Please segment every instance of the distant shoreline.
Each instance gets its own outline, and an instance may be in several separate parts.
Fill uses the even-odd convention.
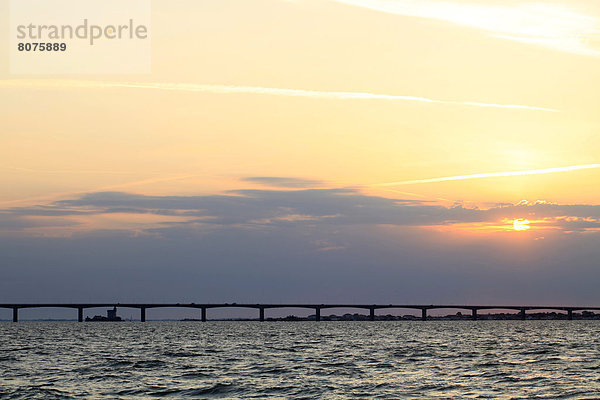
[[[356,313],[352,314],[320,316],[320,321],[371,321],[370,315]],[[497,313],[493,314],[479,314],[477,320],[485,321],[522,320],[520,313]],[[568,320],[568,315],[561,313],[551,312],[549,313],[531,313],[526,315],[526,320]],[[472,321],[471,315],[467,314],[458,313],[442,316],[427,316],[427,321]],[[270,322],[291,322],[316,321],[316,316],[312,315],[305,317],[301,317],[293,315],[282,317],[266,317],[263,321]],[[386,315],[376,315],[373,321],[417,321],[421,322],[421,317],[410,315],[397,316],[388,314]],[[600,313],[595,313],[586,311],[582,313],[573,313],[572,320],[600,320]],[[205,322],[250,322],[254,321],[259,322],[259,318],[217,318],[208,320]],[[149,322],[202,322],[202,319],[192,318],[184,318],[182,319],[160,319],[146,320]],[[77,322],[77,319],[25,319],[21,322]],[[140,320],[128,319],[124,319],[116,322],[140,322]],[[11,319],[0,319],[0,322],[11,322]],[[115,322],[113,321],[93,321],[96,322]]]

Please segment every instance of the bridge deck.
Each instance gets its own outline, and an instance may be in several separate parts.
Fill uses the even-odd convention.
[[[207,321],[207,309],[222,308],[250,308],[259,310],[259,320],[264,322],[266,309],[289,308],[306,308],[315,310],[315,320],[320,321],[321,309],[346,308],[364,309],[369,310],[370,320],[375,320],[375,310],[396,308],[421,310],[421,320],[427,320],[427,310],[438,309],[461,309],[472,310],[472,319],[477,320],[477,311],[497,309],[516,310],[520,312],[521,320],[526,318],[525,312],[529,310],[552,310],[567,311],[568,319],[572,319],[573,311],[600,310],[600,307],[568,306],[545,306],[487,305],[413,304],[363,304],[323,303],[319,304],[313,303],[283,303],[279,304],[273,303],[2,303],[0,308],[13,309],[13,321],[18,322],[18,310],[29,308],[70,308],[78,310],[78,321],[83,321],[83,310],[87,308],[113,307],[132,308],[140,308],[140,320],[145,323],[146,317],[146,310],[152,308],[188,308],[201,309],[201,321]]]
[[[0,303],[0,308],[14,309],[29,308],[89,308],[112,307],[139,308],[232,308],[252,308],[256,309],[293,308],[323,309],[336,308],[379,309],[383,309],[396,308],[426,310],[435,309],[455,309],[478,310],[504,309],[511,310],[559,310],[563,311],[600,310],[600,306],[567,306],[511,305],[460,305],[438,304],[350,304],[336,303],[332,304],[324,303],[214,303],[110,303]]]

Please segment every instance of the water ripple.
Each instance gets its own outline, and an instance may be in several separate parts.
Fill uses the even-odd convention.
[[[373,322],[237,322],[81,324],[75,323],[0,323],[0,399],[140,399],[144,398],[313,399],[448,399],[467,398],[490,399],[600,399],[600,343],[597,335],[600,321],[553,321]]]

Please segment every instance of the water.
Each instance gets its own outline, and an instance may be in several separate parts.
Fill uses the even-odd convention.
[[[121,323],[25,322],[0,324],[0,399],[131,399],[168,397],[175,398],[266,399],[448,399],[471,398],[494,399],[583,399],[600,398],[600,321],[443,321],[401,322],[175,322]]]

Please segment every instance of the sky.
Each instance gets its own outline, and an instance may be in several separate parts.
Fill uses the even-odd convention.
[[[0,58],[0,292],[0,302],[138,301],[157,302],[328,302],[571,305],[600,306],[600,184],[600,4],[592,1],[322,0],[152,0],[151,74],[11,75],[8,57]],[[0,25],[8,25],[8,0],[0,1]],[[0,31],[0,45],[8,55],[7,29]]]

